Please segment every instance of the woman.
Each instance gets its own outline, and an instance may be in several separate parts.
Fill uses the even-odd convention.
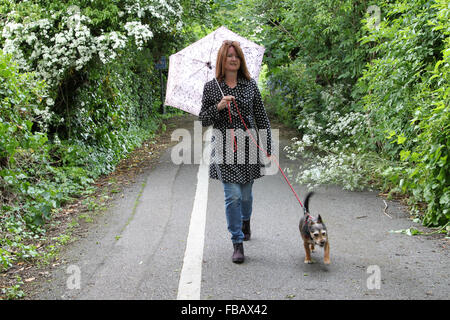
[[[255,130],[266,129],[267,144],[261,145],[268,153],[262,153],[263,158],[271,155],[271,145],[270,124],[255,80],[251,78],[247,68],[243,52],[238,42],[228,40],[223,42],[217,56],[216,69],[216,78],[206,83],[204,87],[201,110],[199,116],[203,126],[213,125],[214,133],[211,143],[221,146],[212,151],[212,159],[209,172],[211,178],[222,181],[224,189],[226,218],[234,249],[232,259],[233,263],[242,263],[245,259],[244,254],[243,241],[249,240],[251,235],[250,220],[252,213],[252,188],[254,180],[263,176],[259,149],[254,146],[248,134],[238,134],[250,129],[256,139]],[[258,138],[257,143],[261,144]]]

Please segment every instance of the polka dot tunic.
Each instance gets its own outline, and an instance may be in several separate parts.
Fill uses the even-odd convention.
[[[198,117],[204,127],[213,125],[213,132],[211,143],[212,150],[209,171],[209,177],[230,183],[247,183],[264,175],[264,165],[262,160],[267,158],[265,153],[256,147],[245,128],[234,104],[231,102],[231,123],[228,107],[219,111],[216,107],[223,97],[217,83],[214,79],[205,84],[202,99],[202,107]],[[224,94],[234,96],[241,115],[247,127],[262,148],[271,154],[271,138],[270,123],[263,105],[260,92],[254,79],[249,80],[239,77],[235,87],[231,88],[223,81],[218,82]]]

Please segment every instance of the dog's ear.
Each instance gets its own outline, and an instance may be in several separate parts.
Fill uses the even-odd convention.
[[[319,213],[317,220],[317,222],[322,224],[323,222],[321,217]]]

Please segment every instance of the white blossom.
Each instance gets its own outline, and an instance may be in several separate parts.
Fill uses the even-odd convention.
[[[131,22],[127,22],[124,27],[129,37],[133,37],[135,40],[136,45],[138,48],[142,48],[143,44],[147,41],[153,37],[153,33],[147,25],[143,25],[140,21],[135,21]]]
[[[50,106],[54,105],[54,100],[52,98],[48,98],[46,99],[46,103],[49,107]]]
[[[56,86],[69,69],[80,70],[88,64],[94,56],[98,56],[103,63],[107,63],[117,58],[129,40],[133,41],[140,50],[146,42],[153,38],[154,32],[170,32],[181,29],[183,25],[181,20],[182,12],[182,7],[179,1],[155,0],[125,0],[124,10],[118,13],[120,18],[129,20],[121,30],[106,32],[102,30],[100,35],[94,36],[91,31],[91,21],[87,16],[83,15],[77,6],[70,6],[61,18],[61,13],[49,12],[49,18],[34,20],[28,18],[18,23],[17,14],[13,11],[6,15],[5,23],[0,34],[4,41],[3,51],[12,55],[22,71],[35,71],[38,77],[45,80],[50,86]],[[151,19],[152,25],[142,23],[142,18]],[[55,25],[61,26],[56,30]]]

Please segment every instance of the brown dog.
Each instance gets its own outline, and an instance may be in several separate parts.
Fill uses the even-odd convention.
[[[304,216],[300,219],[299,228],[304,244],[305,252],[306,256],[304,262],[309,264],[312,263],[311,256],[311,251],[314,251],[314,246],[317,245],[324,248],[324,264],[330,264],[330,248],[327,231],[325,224],[324,224],[320,215],[316,218],[313,218],[309,213],[309,200],[313,193],[314,192],[309,192],[305,198],[304,203]]]

